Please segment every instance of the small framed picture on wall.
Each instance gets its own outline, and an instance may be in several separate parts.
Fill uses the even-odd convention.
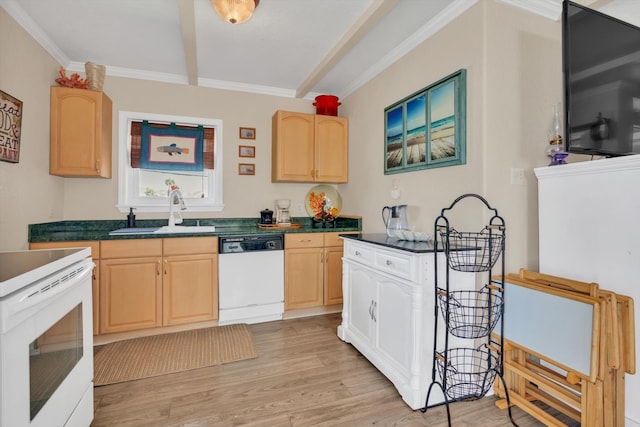
[[[242,139],[246,139],[255,140],[256,138],[256,129],[254,128],[244,127],[240,127],[239,130],[239,138]]]
[[[255,146],[250,146],[240,145],[239,148],[239,157],[255,158]]]
[[[238,167],[238,171],[239,175],[255,175],[255,164],[241,163],[240,163]]]

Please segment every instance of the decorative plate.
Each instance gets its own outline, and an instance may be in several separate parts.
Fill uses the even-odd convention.
[[[310,189],[305,198],[305,207],[308,214],[310,216],[316,221],[331,222],[338,216],[342,207],[342,198],[339,192],[334,187],[327,185],[317,185]]]

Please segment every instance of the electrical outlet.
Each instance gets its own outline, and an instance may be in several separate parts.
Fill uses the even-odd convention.
[[[523,168],[511,168],[511,184],[518,185],[526,185],[525,172]]]

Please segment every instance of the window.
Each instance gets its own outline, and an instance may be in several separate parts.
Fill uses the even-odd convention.
[[[179,187],[183,195],[188,210],[200,212],[209,211],[221,211],[223,207],[222,178],[222,121],[215,119],[173,116],[121,111],[119,115],[119,167],[118,209],[122,212],[128,212],[129,207],[134,207],[139,212],[168,212],[169,208],[168,194],[172,188]],[[165,169],[158,167],[151,169],[140,168],[136,153],[140,155],[140,148],[134,143],[132,163],[132,127],[135,135],[141,122],[147,122],[151,126],[166,128],[170,126],[195,129],[200,126],[204,128],[205,138],[214,139],[208,149],[206,143],[198,146],[198,150],[209,150],[208,154],[199,152],[205,159],[205,167],[201,170],[175,170],[169,167]]]

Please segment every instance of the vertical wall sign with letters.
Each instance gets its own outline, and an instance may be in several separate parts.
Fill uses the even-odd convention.
[[[19,163],[21,122],[22,116],[22,102],[0,90],[0,160],[15,163]]]

